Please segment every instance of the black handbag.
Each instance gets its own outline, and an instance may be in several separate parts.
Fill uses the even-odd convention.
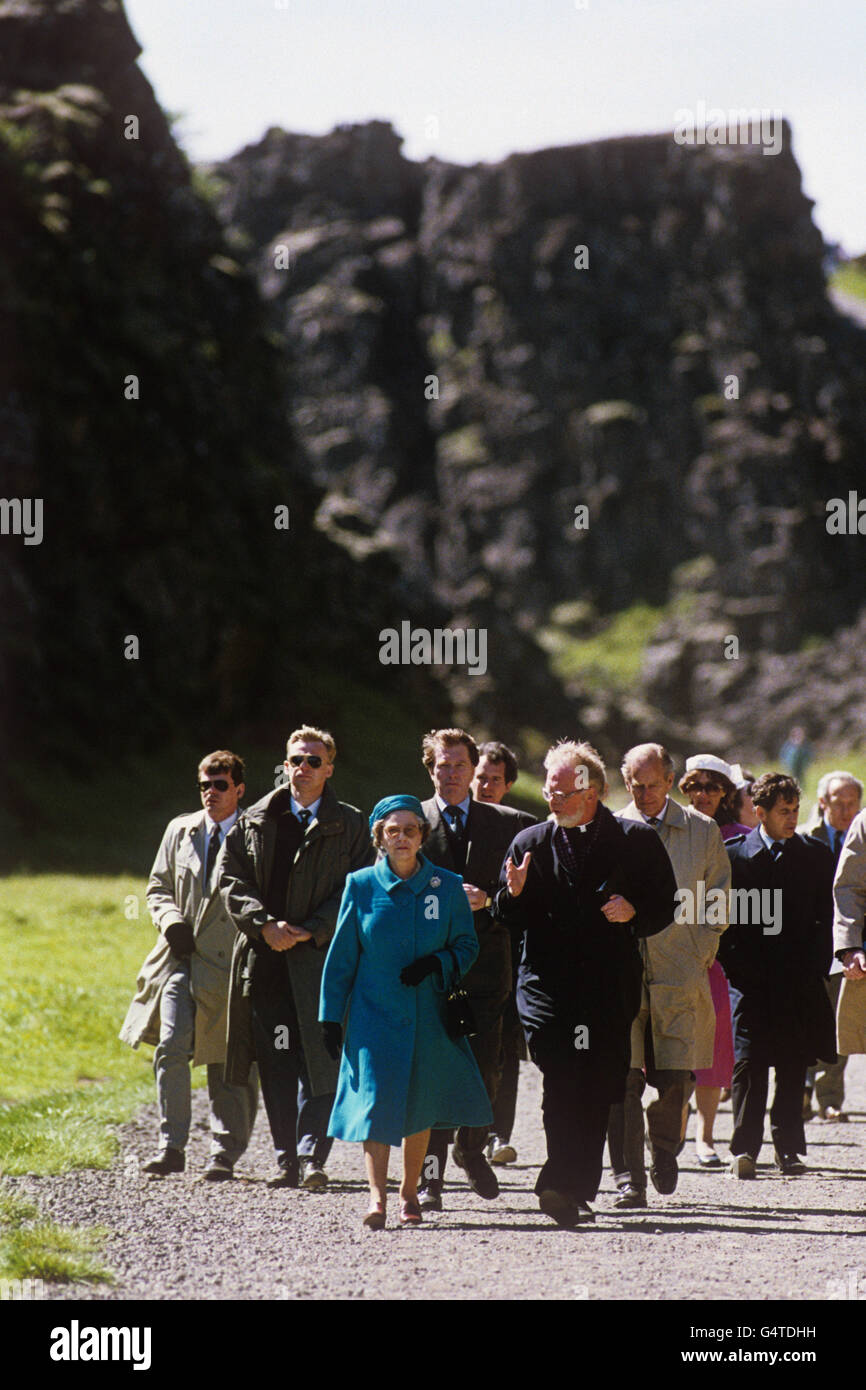
[[[446,996],[445,1007],[445,1019],[446,1029],[451,1039],[476,1036],[478,1031],[474,1013],[469,996],[458,980]],[[456,968],[458,963],[454,952],[448,947]]]

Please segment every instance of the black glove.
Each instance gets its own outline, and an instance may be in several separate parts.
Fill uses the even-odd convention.
[[[321,1025],[322,1042],[329,1056],[335,1061],[339,1060],[342,1046],[342,1027],[340,1023],[324,1021]]]
[[[428,955],[419,958],[403,969],[400,974],[400,980],[404,985],[416,987],[439,966],[438,958],[434,955]]]
[[[164,934],[173,954],[180,959],[191,955],[195,948],[194,930],[185,920],[174,923],[166,929]]]

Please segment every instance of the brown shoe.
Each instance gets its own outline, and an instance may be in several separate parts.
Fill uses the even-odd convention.
[[[373,1203],[364,1217],[362,1224],[367,1228],[373,1230],[381,1230],[385,1228],[386,1222],[385,1208],[383,1203]]]
[[[183,1150],[178,1149],[168,1146],[143,1165],[143,1171],[151,1174],[163,1176],[183,1172],[185,1168],[185,1154]]]

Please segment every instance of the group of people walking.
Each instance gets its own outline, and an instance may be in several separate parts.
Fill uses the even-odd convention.
[[[763,1134],[770,1066],[777,1076],[770,1119],[777,1166],[787,1176],[804,1171],[805,1119],[813,1092],[826,1119],[843,1119],[844,1056],[866,1049],[866,952],[866,816],[858,815],[862,786],[847,772],[822,778],[815,834],[796,834],[801,790],[792,775],[771,772],[756,780],[714,754],[689,757],[679,785],[689,805],[673,800],[674,762],[661,744],[645,743],[627,751],[621,770],[631,801],[615,816],[604,804],[608,775],[599,754],[586,741],[562,740],[544,758],[545,821],[501,804],[517,775],[515,756],[501,743],[478,744],[462,728],[432,730],[421,746],[434,795],[386,794],[368,817],[333,794],[336,748],[329,732],[306,724],[288,736],[284,784],[244,811],[244,762],[226,749],[203,758],[197,776],[203,809],[169,823],[148,882],[147,901],[160,937],[143,966],[120,1038],[154,1043],[161,1144],[145,1170],[160,1176],[183,1171],[190,1123],[190,1062],[207,1064],[211,1144],[206,1180],[228,1180],[249,1140],[260,1086],[277,1158],[271,1186],[324,1190],[333,1138],[362,1144],[370,1195],[363,1222],[371,1230],[385,1227],[389,1149],[402,1147],[399,1224],[417,1227],[428,1212],[441,1210],[448,1152],[476,1194],[491,1201],[500,1193],[496,1169],[518,1158],[511,1141],[521,1057],[528,1055],[542,1072],[546,1158],[535,1187],[542,1212],[569,1229],[592,1220],[607,1140],[620,1211],[645,1209],[649,1182],[660,1195],[674,1192],[692,1096],[697,1106],[696,1154],[702,1166],[722,1168],[712,1130],[722,1088],[730,1086],[734,1115],[730,1172],[753,1179]],[[644,1089],[657,1092],[644,1113]]]

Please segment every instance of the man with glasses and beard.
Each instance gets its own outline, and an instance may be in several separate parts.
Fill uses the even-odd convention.
[[[328,784],[334,770],[335,744],[330,733],[305,725],[289,735],[285,765],[289,783],[268,794],[245,813],[227,840],[220,887],[225,905],[237,929],[230,984],[226,1079],[237,1083],[244,1079],[256,1059],[276,1154],[277,1171],[270,1185],[321,1191],[328,1182],[324,1167],[332,1143],[327,1134],[339,1066],[324,1048],[318,1021],[319,992],[327,948],[334,933],[346,875],[375,861],[366,818],[359,809],[338,801]]]
[[[236,822],[244,787],[244,761],[228,750],[217,750],[203,759],[196,774],[203,810],[174,818],[167,827],[148,881],[146,901],[160,938],[142,967],[136,992],[119,1037],[136,1048],[141,1041],[155,1044],[154,1065],[160,1115],[160,1150],[143,1166],[146,1172],[162,1176],[184,1171],[191,1116],[191,1065],[206,1064],[210,1111],[211,1155],[205,1178],[213,1182],[232,1178],[235,1161],[246,1149],[257,1108],[257,1082],[251,1070],[237,1086],[223,1081],[229,971],[235,932],[218,892],[218,860],[225,838]]]
[[[524,934],[516,998],[531,1057],[543,1074],[542,1110],[548,1155],[535,1186],[542,1212],[569,1229],[595,1218],[590,1206],[599,1186],[609,1107],[623,1098],[630,1057],[630,1029],[640,1004],[642,963],[636,939],[663,931],[675,913],[676,884],[670,861],[656,833],[642,823],[617,820],[601,802],[607,790],[605,767],[598,753],[586,742],[563,741],[547,752],[544,795],[552,810],[548,821],[520,832],[509,849],[495,906],[496,916],[507,923],[518,923]]]

